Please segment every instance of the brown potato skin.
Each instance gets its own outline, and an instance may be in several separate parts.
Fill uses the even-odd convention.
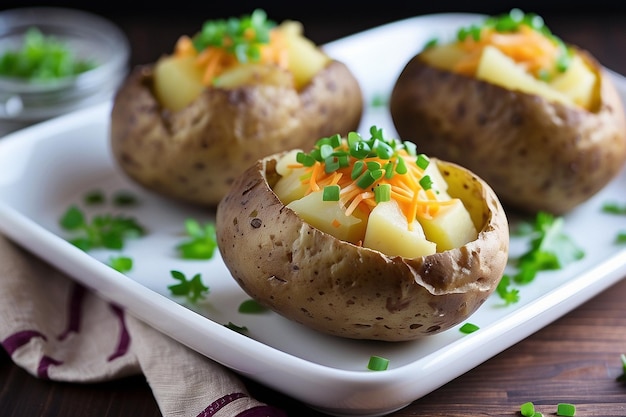
[[[123,171],[131,178],[148,189],[174,199],[203,206],[214,207],[226,193],[233,181],[243,169],[264,156],[291,148],[310,147],[321,137],[337,133],[346,133],[358,127],[363,109],[363,99],[359,84],[347,67],[342,62],[332,61],[301,92],[291,88],[263,85],[244,86],[234,89],[207,88],[202,95],[187,107],[177,112],[171,112],[161,107],[153,93],[153,65],[136,67],[115,95],[111,116],[110,142],[114,158]]]
[[[507,262],[509,242],[509,232],[507,219],[496,195],[481,179],[457,165],[436,160],[450,185],[449,192],[465,201],[479,232],[478,239],[460,248],[419,258],[390,257],[380,252],[342,241],[307,224],[281,202],[271,189],[279,177],[275,170],[277,156],[270,156],[256,163],[235,181],[232,188],[217,207],[216,222],[218,245],[223,260],[236,281],[253,298],[287,318],[321,332],[346,338],[388,341],[407,341],[439,333],[461,322],[477,310],[496,288]]]
[[[549,102],[539,96],[505,89],[499,86],[430,66],[417,55],[408,62],[397,80],[390,99],[390,112],[399,136],[416,143],[421,152],[463,165],[485,180],[496,192],[505,207],[529,213],[544,211],[559,215],[568,212],[594,195],[619,173],[626,160],[626,124],[623,105],[614,85],[606,72],[588,52],[577,50],[601,77],[597,107],[591,111]]]

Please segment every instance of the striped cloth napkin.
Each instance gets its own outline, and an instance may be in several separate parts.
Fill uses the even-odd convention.
[[[177,342],[128,314],[120,307],[105,301],[83,286],[72,280],[46,263],[0,236],[0,342],[15,363],[37,378],[80,383],[98,382],[143,373],[151,388],[163,416],[234,417],[286,417],[286,413],[259,401],[249,395],[244,385],[232,371]]]

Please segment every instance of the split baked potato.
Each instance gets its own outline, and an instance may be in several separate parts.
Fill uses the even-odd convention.
[[[249,16],[206,22],[202,30],[192,37],[181,36],[172,54],[162,56],[155,64],[136,66],[115,95],[111,116],[110,141],[113,155],[120,168],[133,180],[153,191],[178,200],[205,206],[216,206],[242,169],[263,156],[295,147],[311,146],[319,137],[337,132],[346,133],[359,125],[363,108],[362,93],[358,82],[346,65],[331,58],[303,34],[303,26],[298,22],[286,21],[277,26],[259,9]]]
[[[354,132],[343,138],[337,135],[320,139],[311,152],[296,150],[271,155],[257,161],[238,177],[216,209],[216,234],[222,259],[236,281],[250,296],[283,316],[321,332],[346,338],[391,341],[407,341],[439,333],[463,321],[476,311],[497,287],[508,259],[509,233],[507,217],[495,193],[483,180],[459,165],[417,154],[409,142],[384,139],[381,130],[372,127],[369,140]]]
[[[514,9],[509,14],[488,18],[483,25],[460,28],[455,41],[430,44],[407,63],[397,80],[390,98],[390,111],[395,126],[400,136],[415,143],[427,154],[460,164],[476,173],[494,189],[505,207],[533,213],[540,211],[564,214],[593,196],[620,172],[626,160],[626,125],[623,103],[608,73],[589,52],[567,44],[552,34],[539,16]]]

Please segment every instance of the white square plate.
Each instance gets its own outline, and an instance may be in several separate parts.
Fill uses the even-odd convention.
[[[584,259],[560,271],[541,273],[533,283],[520,289],[521,302],[505,307],[495,294],[470,318],[481,330],[465,336],[456,328],[421,340],[398,343],[346,340],[319,334],[272,313],[254,315],[237,313],[238,305],[248,298],[229,274],[218,253],[211,261],[186,261],[178,258],[175,247],[183,239],[185,219],[213,220],[212,213],[168,201],[147,192],[127,180],[113,162],[108,143],[110,102],[16,132],[0,139],[0,231],[109,300],[125,307],[127,311],[195,350],[232,369],[329,414],[379,416],[400,409],[521,340],[626,276],[626,249],[613,243],[618,230],[626,228],[623,218],[602,213],[601,206],[609,201],[626,203],[626,171],[622,173],[600,193],[565,217],[566,232],[587,252]],[[350,67],[360,81],[368,104],[378,96],[388,96],[403,65],[433,36],[450,36],[458,27],[483,18],[474,14],[441,14],[412,18],[389,24],[330,43],[324,49]],[[135,260],[134,269],[125,276],[104,264],[113,253],[102,250],[86,253],[69,244],[57,221],[71,204],[80,204],[87,191],[101,189],[109,196],[117,190],[131,190],[143,204],[127,211],[150,231],[146,237],[129,241],[122,252]],[[193,307],[170,295],[167,286],[175,283],[169,271],[179,270],[190,276],[200,273],[210,292],[205,301]],[[373,124],[383,128],[389,137],[396,133],[387,110],[381,107],[367,107],[361,127],[365,132]],[[367,363],[372,354],[390,358],[390,368],[383,372],[367,371]],[[622,76],[612,73],[622,97],[626,99],[626,81]],[[245,336],[223,326],[230,322],[250,329]],[[512,238],[511,255],[522,253],[525,243]]]

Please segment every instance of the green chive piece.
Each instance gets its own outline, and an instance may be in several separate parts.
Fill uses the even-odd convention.
[[[531,416],[534,417],[544,417],[544,415],[540,412],[536,411],[538,412],[536,412]]]
[[[385,174],[385,178],[388,179],[392,178],[394,173],[393,166],[394,168],[394,166],[393,162],[389,161],[391,162],[387,162],[384,167]]]
[[[391,185],[389,184],[380,184],[380,185],[374,188],[375,198],[376,203],[391,201]]]
[[[533,417],[535,413],[535,408],[533,403],[531,402],[526,402],[520,406],[520,412],[522,416],[527,417]]]
[[[383,371],[388,369],[389,361],[388,359],[379,356],[375,356],[375,355],[370,357],[367,368],[370,370],[375,371]]]
[[[479,326],[476,325],[471,323],[466,323],[462,325],[459,330],[463,333],[465,334],[469,334],[479,330]]]
[[[403,144],[405,150],[409,155],[414,156],[416,155],[416,151],[417,147],[414,143],[406,141]]]
[[[420,186],[425,190],[428,190],[432,188],[433,182],[430,176],[426,175],[422,177],[419,182]]]
[[[376,179],[373,174],[372,171],[365,171],[357,181],[357,184],[360,188],[365,189],[369,188],[376,180]]]
[[[296,161],[306,167],[310,167],[314,165],[315,163],[315,159],[310,155],[303,152],[298,152],[296,156]]]
[[[361,142],[356,142],[353,147],[352,145],[350,148],[350,153],[354,158],[359,159],[363,159],[368,156],[371,151],[371,148],[369,144],[363,141],[359,141]]]
[[[341,166],[339,158],[335,156],[330,156],[324,160],[324,168],[326,173],[328,174],[337,171]]]
[[[334,150],[332,146],[330,144],[324,143],[326,144],[322,144],[319,148],[320,152],[320,155],[322,159],[326,159],[332,155]]]
[[[576,409],[575,405],[567,403],[560,403],[558,404],[557,405],[557,416],[571,417],[575,416],[576,410]]]
[[[323,192],[323,201],[339,201],[340,189],[339,185],[329,185],[324,187]]]
[[[423,170],[425,170],[428,166],[430,162],[429,158],[425,155],[423,154],[421,154],[417,156],[416,165]]]
[[[404,158],[399,157],[398,159],[397,157],[396,173],[400,174],[401,175],[406,174],[408,171],[405,162]]]
[[[365,163],[362,161],[356,161],[353,167],[351,174],[351,180],[355,180],[360,176],[363,171],[365,167]]]
[[[366,163],[367,169],[370,171],[376,171],[380,169],[381,169],[381,164],[375,161],[371,161]]]

